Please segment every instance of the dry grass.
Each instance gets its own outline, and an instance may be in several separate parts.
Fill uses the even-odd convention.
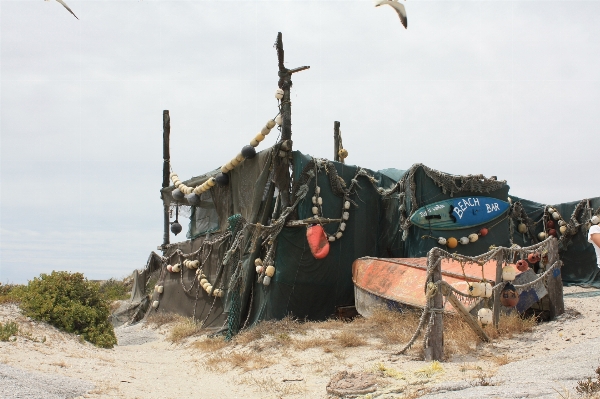
[[[231,344],[225,340],[225,339],[221,337],[211,338],[205,337],[207,338],[196,341],[192,344],[192,347],[206,352],[214,352],[219,350]]]
[[[69,366],[63,361],[60,361],[56,362],[50,363],[50,365],[59,367],[63,368],[67,368]]]
[[[179,322],[178,322],[171,328],[170,333],[167,339],[173,343],[179,343],[183,340],[194,335],[198,334],[201,330],[201,324],[196,322],[191,319],[185,319]]]
[[[486,326],[484,329],[489,337],[492,339],[505,338],[511,338],[516,334],[520,334],[526,332],[531,332],[537,323],[537,318],[534,316],[526,318],[522,318],[516,312],[509,315],[501,314],[499,321],[497,330],[491,326]]]
[[[186,319],[186,318],[180,315],[174,313],[160,312],[152,312],[144,319],[148,325],[158,327],[168,324],[182,321]]]
[[[292,395],[299,395],[305,393],[307,390],[306,385],[303,381],[295,382],[281,382],[277,381],[271,377],[257,377],[247,376],[240,379],[237,383],[255,387],[259,392],[274,393],[281,397],[286,397]]]
[[[324,352],[328,353],[332,352],[332,349],[328,347],[332,342],[330,338],[320,337],[322,336],[316,336],[318,337],[313,337],[305,339],[297,339],[292,342],[292,346],[296,349],[302,351],[312,348],[321,347]]]
[[[274,320],[264,321],[243,331],[234,338],[236,344],[245,345],[270,336],[271,337],[279,338],[279,341],[286,341],[287,337],[293,334],[297,334],[301,335],[305,334],[310,325],[315,323],[303,323],[291,317],[285,317],[284,319],[277,321]]]
[[[334,335],[334,338],[340,346],[345,348],[352,347],[363,346],[367,344],[366,339],[362,337],[359,333],[349,330],[344,330],[339,333]]]
[[[444,354],[446,358],[456,354],[464,354],[473,351],[480,340],[478,336],[459,315],[450,315],[444,315],[443,324],[444,322]]]
[[[272,356],[267,356],[261,353],[257,353],[249,350],[244,350],[240,351],[232,351],[228,353],[215,353],[206,357],[203,364],[204,369],[214,372],[221,372],[238,368],[244,371],[249,371],[266,368],[276,363],[276,359]]]
[[[490,359],[499,366],[505,365],[511,362],[513,360],[506,354],[502,355],[494,356]]]

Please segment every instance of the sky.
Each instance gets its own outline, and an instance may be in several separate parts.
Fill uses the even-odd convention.
[[[350,152],[346,162],[375,170],[393,167],[403,170],[418,162],[451,174],[481,174],[508,181],[510,194],[549,205],[600,196],[596,175],[600,117],[600,1],[444,1],[407,0],[408,27],[405,31],[391,6],[374,7],[373,1],[266,1],[66,0],[79,21],[54,0],[0,0],[0,283],[23,283],[42,273],[60,270],[84,273],[89,279],[121,278],[145,266],[148,255],[162,243],[162,111],[168,108],[171,116],[171,165],[181,178],[195,177],[230,160],[277,112],[277,58],[273,44],[279,31],[283,34],[286,68],[309,65],[311,69],[292,75],[292,129],[294,148],[317,157],[333,158],[333,121],[340,121],[344,146]],[[274,144],[277,136],[271,133],[258,149]]]

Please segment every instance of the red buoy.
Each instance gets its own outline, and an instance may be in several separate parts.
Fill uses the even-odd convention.
[[[555,222],[552,220],[548,220],[550,221],[547,221],[546,225],[548,229],[552,229],[555,228]]]
[[[527,261],[523,259],[520,260],[516,262],[516,267],[519,271],[523,272],[529,269],[529,265]]]
[[[479,235],[483,237],[487,235],[489,231],[487,228],[482,228],[481,230],[480,228]]]
[[[556,237],[557,235],[557,231],[554,229],[550,229],[548,232],[548,234]]]
[[[528,255],[528,262],[532,264],[534,264],[540,261],[541,259],[540,254],[538,253],[532,253]]]

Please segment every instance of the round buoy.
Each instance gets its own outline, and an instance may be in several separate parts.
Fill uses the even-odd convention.
[[[178,235],[182,230],[182,226],[179,224],[177,220],[176,221],[172,223],[171,227],[171,231],[174,235]]]
[[[511,265],[508,265],[502,268],[502,280],[505,281],[514,281],[514,280],[516,276],[516,272],[515,268]]]
[[[529,269],[529,265],[527,261],[523,259],[520,260],[516,262],[516,269],[522,272],[527,271],[525,270]]]
[[[545,240],[547,238],[547,234],[544,232],[540,232],[538,235],[538,239],[541,241]]]
[[[525,223],[521,223],[518,225],[518,229],[519,233],[523,234],[527,232],[527,225]]]
[[[222,187],[227,186],[229,182],[229,175],[221,172],[217,174],[215,178],[217,184]]]
[[[555,222],[552,220],[548,220],[548,223],[547,221],[546,225],[548,229],[553,229],[555,226]]]
[[[519,300],[519,295],[515,287],[511,283],[507,283],[501,292],[500,299],[501,304],[506,307],[511,307],[511,308],[516,306]]]
[[[256,150],[253,146],[249,145],[247,145],[243,147],[241,151],[242,156],[246,159],[250,159],[254,158],[256,154]]]
[[[540,254],[535,252],[528,255],[528,262],[532,264],[534,264],[540,261],[541,259]]]
[[[459,241],[461,243],[459,244],[465,245],[469,244],[470,241],[469,238],[465,237],[461,237]]]
[[[173,199],[174,199],[177,201],[181,201],[183,200],[185,196],[183,192],[177,188],[173,190],[171,194],[172,194]]]
[[[490,309],[486,308],[480,308],[477,314],[478,320],[481,325],[487,325],[492,323],[493,319],[493,313]]]
[[[458,243],[457,239],[453,237],[449,237],[447,240],[446,244],[448,248],[452,249],[457,247]]]
[[[194,193],[190,193],[192,194],[185,195],[185,197],[189,204],[193,206],[197,206],[200,205],[200,197]]]
[[[549,235],[554,236],[556,237],[557,235],[557,231],[554,229],[550,229],[548,232]]]
[[[446,245],[447,243],[447,242],[446,238],[442,237],[439,237],[438,240],[438,244],[441,245]]]
[[[487,235],[489,232],[490,231],[486,228],[482,228],[481,230],[480,228],[479,235],[483,237]]]
[[[477,241],[479,237],[478,234],[473,233],[469,235],[468,238],[470,242],[475,242]]]
[[[591,223],[595,225],[599,224],[600,222],[600,216],[596,215],[594,215],[591,219]]]
[[[567,226],[565,225],[561,226],[560,226],[559,230],[561,234],[563,234],[564,235],[567,231]]]

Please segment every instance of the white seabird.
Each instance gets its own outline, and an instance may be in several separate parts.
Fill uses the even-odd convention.
[[[399,17],[403,26],[407,29],[407,16],[406,11],[404,5],[395,0],[389,1],[391,0],[375,0],[375,5],[376,7],[387,4],[387,5],[391,6],[395,10]]]
[[[78,18],[65,2],[62,0],[55,0],[64,6],[74,17],[78,19]],[[44,1],[48,1],[50,0],[46,0]]]

